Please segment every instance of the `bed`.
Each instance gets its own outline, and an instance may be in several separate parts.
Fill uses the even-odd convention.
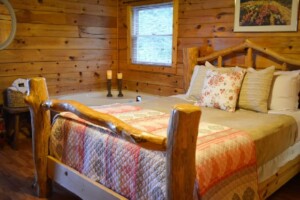
[[[51,191],[51,180],[56,182],[84,199],[159,199],[197,199],[200,193],[203,199],[236,199],[240,198],[238,191],[234,191],[232,183],[241,181],[242,194],[255,199],[265,199],[300,171],[300,146],[297,121],[300,117],[297,108],[293,111],[280,111],[252,110],[248,108],[235,110],[236,106],[224,106],[215,103],[210,107],[210,101],[204,101],[208,93],[202,91],[198,96],[192,93],[199,90],[191,87],[199,87],[199,83],[194,83],[199,76],[204,76],[205,83],[202,87],[208,89],[211,76],[227,74],[244,75],[239,80],[240,85],[237,91],[243,91],[245,80],[245,74],[253,73],[240,68],[228,68],[231,72],[220,72],[216,71],[226,65],[228,59],[240,58],[243,53],[245,61],[243,67],[269,68],[269,66],[258,66],[256,59],[262,56],[281,64],[274,64],[273,70],[280,70],[279,76],[283,74],[282,80],[286,78],[284,71],[290,68],[295,69],[299,68],[300,61],[283,57],[271,50],[264,48],[247,40],[243,44],[216,52],[203,57],[199,57],[199,48],[189,48],[184,50],[184,61],[186,72],[185,81],[191,84],[186,95],[162,98],[157,101],[131,105],[112,105],[107,107],[91,108],[74,101],[49,99],[45,78],[34,78],[29,81],[30,92],[25,100],[30,107],[33,131],[33,147],[37,195],[41,197],[47,196]],[[97,129],[96,138],[103,133],[104,140],[117,141],[109,145],[103,158],[108,158],[105,170],[112,175],[117,174],[122,183],[110,182],[100,178],[105,177],[99,171],[87,177],[90,170],[84,162],[93,153],[85,153],[93,150],[89,150],[84,147],[86,139],[82,139],[80,131],[82,126],[92,128],[91,134],[83,134],[92,136]],[[156,180],[152,175],[156,173],[153,168],[163,171],[158,176],[157,186],[149,185],[140,188],[142,192],[128,186],[126,181],[141,174]],[[233,136],[247,146],[243,150],[241,146],[235,147],[234,154],[219,154],[217,143],[231,143],[220,138],[233,138]],[[129,153],[138,147],[143,154],[152,155],[153,160],[143,155],[142,159],[146,164],[156,160],[160,165],[153,164],[140,171],[131,171],[135,166],[136,157]],[[204,157],[201,165],[197,164],[204,153],[199,153],[198,149],[205,149],[209,146],[214,147],[208,150],[215,157],[208,159]],[[135,116],[153,116],[155,111],[160,118],[155,121],[140,125],[146,121]],[[61,113],[52,127],[50,123],[50,110]],[[206,69],[212,68],[209,72],[201,73],[204,68],[198,65],[210,60],[214,65],[213,60],[217,60],[217,66],[207,63]],[[72,138],[75,143],[62,147],[58,145],[60,141],[69,144],[67,138]],[[236,99],[241,109],[246,104],[239,95]],[[123,152],[112,161],[108,159],[117,151]],[[218,178],[204,177],[217,172],[223,176]],[[237,166],[229,173],[225,172],[224,166]],[[121,171],[114,171],[114,161],[122,167]],[[296,76],[295,87],[299,87],[299,71]],[[277,109],[280,103],[274,100],[272,107]],[[126,120],[128,115],[133,116],[132,112],[138,112],[131,120]],[[76,155],[84,155],[78,165]],[[212,182],[203,183],[196,181],[203,178]],[[66,156],[66,152],[75,152],[73,156]],[[204,141],[215,142],[211,145],[207,145]],[[126,195],[129,189],[133,196]],[[70,121],[75,124],[75,128],[70,125]],[[130,161],[129,167],[123,163]],[[136,185],[144,185],[143,180]],[[221,135],[217,139],[212,135]],[[254,104],[254,109],[261,108]],[[118,159],[126,159],[120,163]],[[97,161],[87,161],[92,164]],[[71,133],[64,133],[67,129]],[[222,159],[229,156],[229,160]],[[157,128],[153,133],[153,127]],[[273,71],[272,78],[274,87]],[[257,124],[253,125],[255,119]],[[126,171],[131,172],[126,175]],[[117,184],[120,188],[115,188]],[[121,191],[122,195],[117,192]]]

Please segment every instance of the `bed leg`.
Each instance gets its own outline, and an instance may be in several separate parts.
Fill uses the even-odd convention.
[[[194,191],[194,186],[196,177],[195,162],[196,143],[198,134],[198,127],[201,114],[201,109],[197,106],[183,104],[174,106],[173,110],[169,125],[168,133],[167,152],[167,200],[179,200],[194,199],[193,193]]]
[[[29,95],[25,97],[25,101],[29,106],[31,115],[32,135],[32,139],[33,153],[35,169],[35,181],[34,185],[36,188],[37,196],[42,197],[46,197],[50,194],[51,190],[51,182],[48,178],[47,173],[47,166],[48,146],[48,142],[50,130],[50,111],[45,110],[42,106],[42,103],[48,99],[48,93],[45,78],[34,78],[29,80]]]

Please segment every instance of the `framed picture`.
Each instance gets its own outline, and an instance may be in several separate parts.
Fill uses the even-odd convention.
[[[268,32],[277,31],[279,32],[284,31],[297,31],[298,12],[299,0],[235,0],[235,8],[234,31],[237,32]]]

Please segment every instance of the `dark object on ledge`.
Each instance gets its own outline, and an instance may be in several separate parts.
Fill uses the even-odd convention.
[[[118,79],[118,90],[119,92],[118,97],[123,97],[124,95],[122,93],[122,79]]]
[[[108,92],[107,97],[112,97],[113,96],[111,92],[111,86],[112,84],[111,79],[108,79],[107,82],[107,88]]]
[[[137,96],[136,97],[136,102],[141,102],[142,101],[142,97],[139,95]]]
[[[21,131],[22,124],[20,122],[20,116],[23,114],[29,114],[29,108],[28,106],[24,107],[11,107],[3,106],[4,114],[5,112],[8,118],[7,130],[7,134],[9,141],[9,142],[16,151],[18,144],[17,146],[18,140],[18,136]],[[29,131],[27,134],[28,138],[31,134],[31,132],[30,127],[28,127]]]

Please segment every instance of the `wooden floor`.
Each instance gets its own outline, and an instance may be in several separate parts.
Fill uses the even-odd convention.
[[[19,147],[18,150],[13,150],[9,145],[5,144],[0,147],[0,200],[27,200],[40,199],[34,196],[34,191],[31,186],[33,182],[34,176],[32,155],[31,150],[31,138],[21,138],[18,143]],[[300,174],[289,182],[282,188],[270,197],[268,200],[300,200]],[[59,200],[73,200],[81,199],[74,195],[55,184],[53,195],[48,199]]]

